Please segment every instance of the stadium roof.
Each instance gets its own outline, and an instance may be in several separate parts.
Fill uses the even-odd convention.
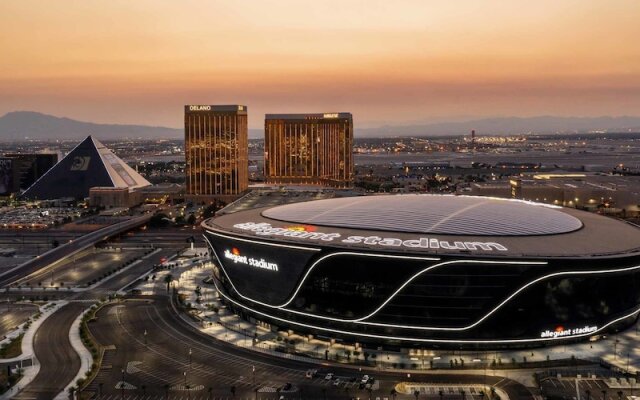
[[[80,143],[59,162],[49,170],[24,192],[23,196],[32,199],[52,199],[68,197],[84,198],[89,196],[89,189],[93,187],[106,187],[135,189],[151,185],[148,181],[130,167],[103,144],[89,135],[85,140]]]
[[[618,220],[579,210],[514,200],[483,197],[443,195],[390,195],[327,199],[237,212],[206,220],[202,225],[213,232],[261,241],[317,247],[335,247],[368,251],[419,254],[471,254],[475,256],[544,258],[549,257],[607,257],[640,253],[640,229]],[[485,252],[481,245],[492,247]]]
[[[359,229],[438,234],[492,236],[516,236],[557,234],[574,231],[582,227],[580,220],[572,216],[544,205],[533,205],[518,201],[503,199],[462,196],[404,195],[400,198],[396,196],[372,196],[332,199],[279,206],[263,211],[265,217],[290,222]]]

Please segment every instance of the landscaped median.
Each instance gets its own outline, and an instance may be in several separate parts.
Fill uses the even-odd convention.
[[[70,384],[55,399],[76,398],[82,398],[82,390],[90,383],[97,373],[101,365],[104,349],[98,343],[89,331],[87,324],[91,321],[95,319],[95,314],[105,305],[111,303],[108,301],[102,301],[93,305],[80,314],[72,324],[69,334],[69,338],[72,346],[79,356],[81,360],[81,366],[76,376]],[[79,393],[76,397],[73,396]]]
[[[43,322],[52,314],[68,303],[65,301],[60,301],[46,304],[40,307],[39,311],[31,317],[15,331],[8,335],[8,340],[3,344],[3,348],[0,352],[5,351],[4,356],[0,361],[3,365],[15,365],[16,374],[11,377],[7,376],[7,379],[12,385],[8,387],[5,385],[2,389],[0,400],[7,399],[15,395],[14,387],[23,387],[30,383],[38,373],[40,367],[33,351],[33,341],[35,334]],[[26,361],[29,367],[20,368]]]

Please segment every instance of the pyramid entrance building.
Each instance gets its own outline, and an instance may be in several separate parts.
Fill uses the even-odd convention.
[[[24,198],[36,200],[48,200],[73,197],[78,199],[89,197],[92,189],[124,193],[134,192],[138,189],[152,185],[147,180],[129,166],[102,143],[91,136],[89,136],[74,148],[59,162],[54,166],[23,193]]]

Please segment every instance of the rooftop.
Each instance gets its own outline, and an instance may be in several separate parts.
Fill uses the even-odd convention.
[[[415,254],[469,254],[467,243],[497,244],[500,250],[483,251],[471,249],[471,254],[487,256],[544,258],[549,257],[605,257],[640,254],[640,229],[618,220],[579,210],[513,200],[482,197],[443,195],[385,195],[327,199],[246,210],[206,220],[203,225],[207,229],[250,239],[316,247],[330,246],[340,248]],[[352,237],[361,238],[356,240],[348,240]]]
[[[352,119],[352,114],[344,112],[331,112],[329,113],[313,113],[291,114],[266,114],[265,117],[266,120],[301,120],[324,119]]]
[[[496,236],[512,236],[545,235],[571,232],[579,229],[583,226],[579,219],[548,206],[498,198],[444,195],[405,195],[400,197],[394,196],[372,196],[332,199],[279,206],[262,211],[263,216],[283,221],[335,227],[402,232],[455,235]]]

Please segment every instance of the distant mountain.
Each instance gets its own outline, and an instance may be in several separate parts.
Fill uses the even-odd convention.
[[[22,140],[26,138],[42,140],[51,139],[82,139],[89,135],[103,139],[132,138],[181,138],[185,135],[183,129],[138,125],[98,124],[57,117],[36,112],[25,111],[9,112],[0,118],[0,140],[5,141]]]
[[[356,121],[355,136],[360,138],[404,136],[442,136],[467,134],[474,128],[478,135],[505,135],[531,133],[543,134],[564,133],[583,133],[596,131],[613,132],[640,132],[640,117],[623,116],[619,117],[567,117],[540,116],[523,118],[513,117],[478,119],[462,122],[451,122],[424,124],[383,126],[375,128],[358,128]],[[91,134],[102,139],[135,138],[184,138],[183,129],[140,125],[99,124],[58,117],[30,111],[9,112],[0,118],[0,140],[5,141],[22,140],[26,137],[39,140],[54,139],[82,139]],[[249,129],[249,138],[264,138],[263,129]]]
[[[481,119],[462,122],[439,123],[419,125],[395,126],[386,126],[375,128],[369,128],[359,129],[355,126],[355,136],[363,138],[368,137],[417,136],[440,136],[468,134],[471,130],[475,130],[477,135],[506,135],[530,133],[544,134],[563,133],[583,133],[596,131],[613,132],[640,132],[640,117],[631,117],[627,116],[617,117],[566,117],[541,116],[525,118],[511,117]]]

